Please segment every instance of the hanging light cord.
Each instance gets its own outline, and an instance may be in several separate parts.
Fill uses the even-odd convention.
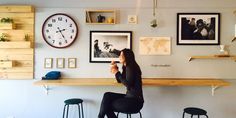
[[[153,15],[155,18],[157,6],[157,0],[153,0]]]

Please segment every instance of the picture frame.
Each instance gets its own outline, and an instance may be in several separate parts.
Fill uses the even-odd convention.
[[[78,59],[75,58],[68,58],[68,68],[76,68],[77,62],[76,60]]]
[[[119,55],[121,50],[125,48],[132,49],[132,31],[90,31],[90,63],[109,63],[112,61],[119,61]]]
[[[177,45],[220,45],[220,13],[177,13]]]
[[[57,67],[58,68],[60,69],[65,67],[65,59],[63,58],[57,58],[57,65],[56,63]]]
[[[51,69],[53,66],[53,58],[45,58],[44,61],[44,68],[49,69]]]

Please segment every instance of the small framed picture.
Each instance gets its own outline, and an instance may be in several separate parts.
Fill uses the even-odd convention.
[[[65,60],[64,58],[57,58],[57,68],[64,68],[65,66],[65,62],[64,64]]]
[[[68,58],[68,68],[76,68],[76,58]]]
[[[44,61],[44,68],[52,68],[53,59],[51,58],[45,58]]]
[[[128,24],[137,24],[137,15],[128,15]]]

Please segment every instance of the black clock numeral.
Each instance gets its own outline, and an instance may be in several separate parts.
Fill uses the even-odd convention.
[[[66,43],[69,41],[65,40],[65,44]]]
[[[64,20],[67,22],[67,19]]]
[[[52,24],[48,24],[48,27],[52,27]]]
[[[62,45],[62,42],[59,42],[59,45]]]
[[[73,28],[71,32],[74,33],[74,29]]]
[[[70,36],[71,39],[73,39],[73,36]]]
[[[51,40],[53,41],[54,44],[55,42],[55,40]]]
[[[51,39],[51,36],[48,36],[49,39]]]
[[[58,17],[58,21],[62,21],[62,17]]]
[[[49,33],[49,30],[47,28],[46,32]]]
[[[56,19],[52,19],[52,22],[55,23],[56,21]]]
[[[70,24],[70,27],[72,27],[72,24]]]

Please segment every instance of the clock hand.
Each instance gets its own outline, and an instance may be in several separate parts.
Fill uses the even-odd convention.
[[[59,29],[61,28],[57,27],[57,28],[64,39],[65,39],[65,37],[62,33],[61,31],[63,31]]]

